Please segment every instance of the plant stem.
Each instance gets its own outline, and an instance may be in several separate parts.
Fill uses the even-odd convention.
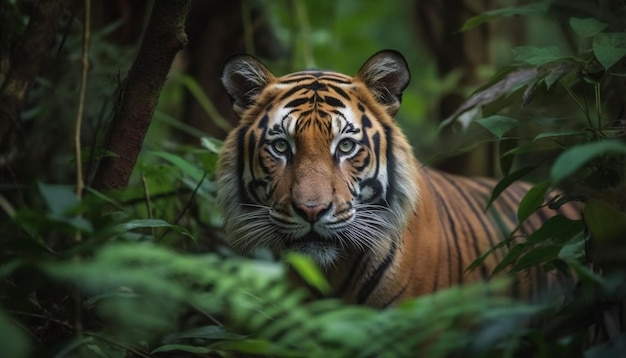
[[[146,203],[146,208],[149,219],[153,219],[153,212],[151,200],[146,178],[144,174],[141,175],[141,180],[144,192],[145,199]],[[151,229],[151,233],[153,237],[156,237],[156,228],[152,227]]]
[[[89,59],[90,29],[91,0],[84,0],[83,40],[81,58],[81,76],[79,88],[79,97],[74,139],[76,163],[76,193],[78,200],[82,199],[84,188],[84,182],[81,151],[81,131],[84,109],[84,105],[89,64]],[[75,330],[78,337],[82,337],[83,333],[82,310],[82,303],[83,297],[81,289],[76,287],[74,292],[75,308]],[[82,236],[79,230],[75,232],[74,241],[79,244],[82,240]],[[74,258],[77,262],[81,260],[81,256],[77,255]]]
[[[594,94],[597,117],[598,125],[598,129],[602,129],[602,123],[601,118],[602,118],[601,114],[602,110],[601,105],[601,98],[600,85],[599,83],[595,83],[594,88]]]
[[[81,133],[87,79],[87,75],[89,66],[89,57],[88,57],[90,38],[90,24],[91,0],[84,0],[83,42],[81,58],[81,75],[79,89],[79,98],[74,137],[74,141],[76,162],[76,193],[78,198],[81,199],[84,189],[84,182],[81,151]]]
[[[559,81],[564,88],[576,103],[585,115],[587,119],[588,124],[590,128],[594,128],[593,127],[589,113],[587,109],[576,95],[567,85],[562,82],[564,81]]]

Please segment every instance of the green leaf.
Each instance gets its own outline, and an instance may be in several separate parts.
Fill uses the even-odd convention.
[[[546,68],[542,69],[542,75],[545,76],[543,79],[547,89],[550,90],[555,83],[564,77],[572,73],[575,73],[579,67],[575,62],[569,60],[556,63],[554,65],[546,66]]]
[[[211,152],[215,154],[220,154],[222,146],[223,146],[223,142],[220,141],[214,138],[204,137],[203,136],[200,140],[202,147],[203,147]]]
[[[545,1],[543,2],[536,3],[515,7],[509,7],[488,11],[467,20],[460,31],[467,31],[483,23],[500,17],[523,16],[530,16],[547,14],[550,3]]]
[[[594,239],[605,244],[617,241],[626,237],[626,214],[603,201],[591,199],[585,206],[583,210],[583,215],[585,223],[591,234]]]
[[[193,236],[185,229],[177,225],[172,224],[160,219],[137,219],[113,226],[110,230],[117,234],[143,228],[168,228],[189,237]]]
[[[511,173],[500,180],[496,185],[493,190],[490,198],[486,208],[489,208],[493,202],[497,199],[502,192],[512,184],[520,179],[538,167],[536,166],[528,166],[517,170],[515,172]]]
[[[181,344],[166,344],[168,345],[163,345],[153,350],[150,354],[176,351],[180,351],[197,354],[207,354],[212,352],[213,350],[205,347],[201,347]]]
[[[2,356],[7,357],[12,357],[16,358],[27,357],[31,346],[27,336],[24,334],[24,330],[12,323],[10,317],[6,315],[3,311],[0,311],[0,345],[2,352]]]
[[[486,118],[477,119],[476,122],[483,126],[498,138],[502,138],[505,133],[514,128],[518,125],[518,121],[515,119],[510,117],[499,115],[494,115]]]
[[[163,112],[156,110],[153,115],[153,119],[168,125],[185,133],[193,136],[197,138],[202,138],[206,136],[206,132],[184,123],[182,120],[173,117]]]
[[[536,265],[551,261],[557,258],[561,247],[557,245],[542,245],[535,248],[530,249],[527,253],[519,257],[515,265],[511,270],[513,272],[518,272],[529,268]]]
[[[173,226],[173,225],[163,220],[159,219],[136,219],[125,223],[119,224],[115,226],[115,232],[124,232],[129,231],[140,228],[154,228],[165,227],[169,228]]]
[[[79,200],[76,194],[70,186],[64,185],[56,185],[52,184],[38,183],[39,191],[44,199],[52,215],[64,216],[69,210],[74,208],[79,204]]]
[[[527,243],[534,244],[541,244],[549,241],[560,245],[565,243],[575,237],[584,230],[584,226],[581,220],[573,220],[561,215],[556,215],[546,220],[541,227],[531,234],[526,240]]]
[[[318,266],[308,257],[294,253],[290,253],[285,256],[285,261],[291,265],[307,283],[324,294],[329,294],[332,290]]]
[[[519,205],[517,215],[519,223],[522,223],[540,207],[544,204],[547,191],[550,186],[550,181],[546,181],[537,184],[532,187],[526,194],[522,199]]]
[[[535,66],[541,66],[551,62],[567,58],[558,47],[554,46],[545,47],[523,46],[515,48],[512,50],[515,60]]]
[[[573,30],[579,35],[584,38],[591,37],[599,33],[605,29],[608,25],[593,18],[583,18],[585,19],[571,17],[569,20],[569,23]]]
[[[603,155],[622,154],[626,154],[626,144],[615,140],[604,140],[580,145],[570,148],[562,153],[557,159],[551,169],[550,176],[554,184],[556,184],[573,174],[584,165],[592,159]]]
[[[231,130],[232,126],[225,118],[221,116],[219,112],[199,84],[193,77],[187,75],[179,74],[176,77],[180,82],[191,94],[198,102],[213,122],[215,124],[220,128],[227,132]]]
[[[197,182],[201,181],[204,175],[203,171],[193,164],[181,157],[177,155],[166,152],[153,151],[152,154],[168,161],[182,171],[187,174]]]
[[[498,264],[494,269],[492,275],[496,275],[503,270],[508,266],[516,262],[519,257],[525,252],[528,245],[526,244],[519,244],[514,246],[508,251],[503,259]]]
[[[555,138],[559,137],[576,136],[580,136],[585,134],[585,132],[584,131],[576,130],[563,130],[561,131],[553,131],[541,133],[534,137],[532,141],[536,141],[540,139]]]
[[[625,56],[626,56],[626,32],[619,32],[617,33],[599,33],[593,38],[592,49],[596,58],[603,66],[607,70],[615,64]]]

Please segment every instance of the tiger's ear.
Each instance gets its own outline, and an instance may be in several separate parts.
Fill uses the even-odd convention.
[[[366,61],[357,74],[356,77],[362,81],[371,90],[378,102],[386,107],[387,113],[394,117],[400,106],[402,93],[407,86],[410,80],[410,74],[407,62],[401,53],[394,50],[384,50],[375,54]]]
[[[230,97],[235,113],[240,117],[246,109],[248,109],[257,99],[263,89],[275,78],[267,67],[253,56],[245,54],[231,56],[225,63],[221,79],[224,88]]]

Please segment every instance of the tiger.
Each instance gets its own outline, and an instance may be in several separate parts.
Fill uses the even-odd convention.
[[[226,61],[221,79],[239,122],[224,141],[218,162],[218,200],[223,209],[224,231],[230,245],[242,254],[264,249],[278,256],[291,252],[306,255],[318,264],[335,294],[346,302],[384,308],[408,298],[425,295],[453,286],[486,279],[504,255],[504,248],[488,256],[479,268],[471,271],[465,270],[477,257],[494,247],[518,225],[516,215],[520,202],[531,186],[521,181],[510,185],[485,212],[485,208],[496,182],[493,178],[472,178],[450,174],[422,165],[413,154],[413,149],[395,119],[401,103],[402,95],[410,80],[409,66],[402,54],[394,50],[383,50],[371,56],[354,76],[326,70],[307,70],[276,77],[259,59],[247,54],[235,55]],[[530,234],[557,211],[544,206],[518,228],[521,235]],[[511,289],[519,294],[529,291],[539,283],[530,280]]]

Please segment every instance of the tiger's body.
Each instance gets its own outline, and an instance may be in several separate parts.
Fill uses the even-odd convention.
[[[516,212],[520,201],[530,186],[524,183],[513,184],[495,201],[488,212],[483,212],[495,183],[489,179],[469,179],[422,167],[414,157],[411,146],[393,119],[399,107],[402,92],[409,82],[409,69],[402,55],[394,51],[382,51],[371,57],[354,77],[330,71],[303,71],[277,78],[254,57],[245,55],[234,56],[225,66],[222,81],[233,102],[233,108],[240,118],[240,124],[226,139],[219,163],[219,199],[224,208],[225,231],[233,247],[246,251],[264,247],[279,255],[289,251],[301,252],[311,257],[322,267],[337,296],[349,302],[384,307],[398,302],[405,298],[427,294],[450,286],[488,277],[505,252],[499,251],[488,257],[480,268],[470,272],[465,271],[469,264],[508,235],[516,225]],[[520,234],[527,234],[538,228],[543,221],[556,213],[551,209],[542,208],[521,226]],[[528,277],[517,281],[512,293],[522,295],[535,289],[541,280]]]

